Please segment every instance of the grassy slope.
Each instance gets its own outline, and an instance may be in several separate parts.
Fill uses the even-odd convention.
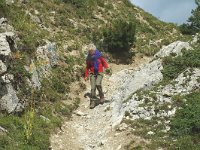
[[[146,139],[151,142],[150,143],[137,146],[134,142],[130,143],[126,148],[133,149],[139,148],[142,149],[151,149],[153,150],[158,148],[175,150],[176,149],[199,149],[200,145],[199,141],[200,137],[199,131],[200,127],[199,124],[200,120],[199,116],[200,98],[199,100],[200,93],[200,89],[194,89],[190,94],[181,96],[180,94],[174,95],[172,98],[172,108],[168,107],[169,103],[165,103],[161,104],[157,103],[157,97],[155,93],[159,91],[159,87],[164,86],[168,84],[173,84],[174,80],[172,80],[177,78],[179,74],[185,72],[188,68],[192,69],[200,67],[200,46],[199,42],[193,46],[194,50],[190,51],[184,51],[182,56],[175,57],[171,56],[165,58],[163,63],[164,67],[162,71],[165,79],[156,85],[151,89],[138,91],[138,95],[141,99],[147,97],[145,96],[152,98],[155,102],[149,105],[148,103],[149,99],[145,99],[146,102],[143,105],[146,107],[154,105],[159,111],[165,110],[170,110],[175,107],[182,109],[177,109],[175,116],[169,118],[167,117],[163,118],[155,117],[150,120],[146,120],[140,119],[132,121],[128,120],[129,121],[125,120],[133,129],[137,128],[137,130],[133,133]],[[161,132],[166,129],[166,126],[170,126],[170,132]],[[152,135],[148,135],[147,132],[152,131],[155,133]],[[200,83],[200,77],[197,81]]]
[[[5,5],[4,1],[0,1],[0,15],[8,18],[9,23],[14,27],[21,40],[18,43],[20,54],[29,58],[33,58],[36,47],[45,43],[43,39],[47,39],[57,43],[57,49],[60,56],[60,61],[63,64],[52,70],[52,78],[49,80],[45,79],[42,83],[43,87],[41,91],[37,91],[32,96],[36,104],[33,111],[31,108],[26,110],[25,113],[18,115],[11,115],[1,114],[0,126],[1,126],[9,130],[9,134],[3,134],[0,137],[0,144],[3,149],[47,149],[49,144],[48,137],[52,129],[61,125],[61,115],[69,116],[78,103],[78,99],[72,101],[72,105],[64,105],[60,100],[71,101],[63,93],[70,92],[69,84],[74,81],[79,79],[80,75],[74,76],[73,66],[79,62],[79,65],[83,64],[84,58],[80,60],[79,57],[83,56],[82,47],[92,41],[92,33],[111,23],[114,18],[122,18],[126,20],[134,20],[137,26],[136,44],[133,50],[148,55],[152,55],[159,50],[161,46],[167,44],[180,38],[181,36],[175,25],[171,24],[167,24],[156,19],[155,17],[132,5],[126,0],[117,0],[119,1],[112,0],[108,1],[104,0],[85,0],[83,4],[83,0],[75,0],[73,4],[68,1],[64,2],[61,0],[32,0],[27,3],[21,4],[16,0],[14,5],[8,6]],[[25,14],[27,10],[31,14],[40,18],[42,24],[46,28],[41,28],[38,24],[32,21],[29,15]],[[80,54],[76,57],[71,57],[66,54],[72,51],[76,51]],[[43,120],[40,115],[44,116],[50,119],[50,123]],[[34,116],[31,123],[32,114],[33,112]],[[68,48],[63,48],[65,44]],[[17,72],[18,67],[15,67]],[[31,128],[33,124],[33,129]]]

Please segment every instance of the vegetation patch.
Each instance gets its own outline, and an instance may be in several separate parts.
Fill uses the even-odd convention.
[[[171,127],[173,136],[174,135],[178,136],[189,135],[194,136],[197,134],[198,136],[200,129],[200,119],[198,114],[200,113],[200,95],[199,91],[188,95],[185,98],[186,100],[182,108],[178,110],[175,116],[172,120]]]
[[[190,68],[196,67],[200,67],[200,47],[197,47],[195,50],[183,51],[183,54],[184,55],[173,58],[172,56],[166,57],[163,61],[164,69],[162,71],[163,74],[165,79],[174,79],[182,72],[187,68],[192,67]]]
[[[110,26],[106,25],[106,26],[101,28],[100,30],[93,33],[93,40],[96,45],[101,49],[112,54],[112,56],[116,59],[120,59],[121,61],[126,63],[131,62],[132,58],[134,55],[133,51],[131,51],[131,47],[134,45],[135,39],[135,35],[136,27],[133,19],[127,22],[127,21],[122,19],[113,20]],[[103,39],[101,40],[98,39]]]

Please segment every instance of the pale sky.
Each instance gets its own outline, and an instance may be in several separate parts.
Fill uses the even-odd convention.
[[[196,8],[196,4],[195,4],[194,0],[130,0],[134,5],[138,6],[143,9],[147,12],[151,13],[154,16],[166,22],[172,22],[179,25],[187,21],[188,17],[191,16],[191,11]]]

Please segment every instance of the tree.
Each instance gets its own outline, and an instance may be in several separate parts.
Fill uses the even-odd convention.
[[[194,34],[200,31],[200,0],[195,0],[195,2],[197,6],[197,8],[193,10],[192,11],[192,15],[190,18],[189,16],[188,23],[185,23],[180,26],[180,30],[181,30],[183,34]]]
[[[133,45],[135,40],[135,33],[136,27],[134,22],[132,21],[130,21],[128,22],[122,19],[118,19],[114,21],[113,22],[110,27],[104,28],[103,31],[103,46],[106,50],[114,55],[119,58],[122,57],[127,59],[131,59],[133,54],[130,50],[130,49]]]
[[[192,10],[192,15],[188,20],[188,22],[192,23],[190,24],[192,28],[193,28],[198,31],[200,31],[200,0],[195,0],[196,5],[197,3],[197,8],[194,10]]]

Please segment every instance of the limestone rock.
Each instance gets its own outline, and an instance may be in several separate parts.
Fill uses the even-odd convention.
[[[26,70],[30,73],[32,74],[31,79],[30,83],[31,81],[31,85],[32,87],[40,89],[41,88],[41,84],[39,79],[39,75],[38,74],[37,69],[34,62],[33,63],[33,59],[31,63],[29,66],[25,66]]]
[[[0,62],[0,76],[7,71],[7,67],[6,66],[2,61],[1,59]]]
[[[188,42],[177,41],[173,43],[170,44],[170,45],[163,47],[157,54],[156,53],[154,57],[158,57],[162,58],[163,57],[170,56],[170,54],[174,54],[179,55],[183,54],[180,52],[184,49],[188,50],[191,49],[192,49]]]
[[[34,14],[37,15],[41,14],[40,13],[38,10],[34,10]]]
[[[14,32],[14,28],[10,25],[8,23],[7,18],[3,18],[5,17],[1,18],[0,19],[0,29],[2,29],[6,31],[7,32]]]
[[[6,133],[9,133],[7,132],[9,131],[4,128],[0,126],[0,131],[2,131]]]
[[[128,127],[128,125],[124,123],[123,123],[121,124],[120,124],[117,130],[119,131],[123,131],[127,129]]]
[[[8,84],[12,83],[10,82],[13,81],[14,77],[12,74],[6,74],[1,77],[1,78],[3,82],[3,83]]]
[[[200,75],[200,69],[196,68],[195,69],[191,71],[192,70],[188,69],[184,72],[182,73],[174,80],[176,84],[175,85],[173,84],[169,84],[165,86],[162,90],[162,92],[164,96],[168,93],[168,95],[172,96],[178,94],[189,94],[187,93],[195,89],[200,88],[200,83],[197,82],[199,81],[197,81]]]
[[[33,22],[38,23],[36,24],[41,24],[42,23],[41,19],[37,16],[34,15],[29,12],[28,14]]]
[[[0,96],[3,95],[0,100],[1,100],[0,106],[0,110],[7,111],[9,113],[15,112],[19,112],[22,111],[24,106],[23,105],[19,103],[19,100],[14,89],[13,88],[11,84],[7,84],[3,86],[1,86],[1,88],[2,90],[3,87],[3,91],[1,90],[0,94]],[[6,93],[1,93],[4,92]]]
[[[43,77],[48,76],[49,72],[51,68],[52,67],[56,66],[58,62],[58,56],[57,56],[55,43],[46,42],[48,43],[44,46],[38,47],[37,52],[36,50],[37,63],[36,61],[37,65],[37,69],[39,74],[39,77]]]
[[[7,36],[14,36],[14,33],[10,32],[5,32],[7,33],[0,33],[0,55],[6,56],[10,55],[11,51],[10,46],[7,40]]]
[[[50,120],[50,119],[42,115],[40,115],[40,118],[44,121],[48,123],[52,122]]]
[[[122,145],[119,145],[116,150],[120,150],[122,147]]]
[[[13,82],[13,78],[14,78],[12,74],[8,74],[6,73],[7,69],[8,59],[11,53],[12,52],[10,51],[15,49],[15,40],[14,42],[15,36],[14,38],[15,34],[12,32],[3,32],[5,33],[0,33],[0,109],[9,113],[22,111],[23,106],[19,102],[16,92],[13,87],[11,83],[12,80]],[[5,21],[6,23],[6,19],[1,19],[1,23],[2,25]]]
[[[3,17],[1,18],[0,19],[0,25],[7,23],[7,19]]]
[[[152,103],[151,105],[153,106],[144,107],[146,106],[140,107],[139,106],[140,104],[144,104],[144,100],[147,99],[151,102],[152,97],[148,97],[149,95],[147,94],[142,96],[140,101],[137,101],[138,97],[137,94],[134,94],[130,101],[126,103],[126,108],[131,116],[132,120],[140,118],[143,119],[148,120],[155,116],[160,117],[172,117],[176,113],[177,107],[172,108],[172,97],[175,95],[184,95],[188,94],[192,91],[200,88],[200,84],[198,80],[200,76],[200,70],[199,68],[196,68],[192,69],[188,69],[179,75],[177,78],[167,85],[163,87],[159,87],[154,93],[156,93],[156,99],[153,99],[154,103],[158,103],[158,107],[163,105],[164,104],[168,104],[166,107],[157,109]],[[150,104],[149,102],[148,105]]]
[[[123,118],[124,118],[125,112],[129,112],[132,120],[138,119],[140,118],[148,120],[155,116],[160,117],[170,117],[174,115],[177,109],[172,107],[172,96],[179,94],[188,94],[192,91],[200,88],[200,83],[198,82],[200,74],[200,69],[197,68],[191,69],[188,68],[185,72],[181,73],[177,78],[169,84],[164,86],[165,87],[160,86],[157,90],[152,93],[153,97],[149,96],[148,93],[144,95],[138,95],[135,92],[141,89],[150,88],[155,84],[161,81],[163,78],[161,71],[163,69],[162,64],[162,57],[168,56],[173,53],[177,55],[182,55],[181,51],[184,49],[188,50],[192,49],[188,42],[177,41],[163,48],[157,53],[152,61],[148,64],[142,66],[135,71],[129,70],[124,70],[111,77],[111,80],[120,84],[115,88],[113,93],[111,96],[112,103],[111,104],[112,115],[111,120],[113,126],[119,125]],[[164,104],[169,104],[165,107],[162,107],[162,109],[158,108],[154,105],[155,102],[159,104],[158,106],[162,106]],[[145,107],[144,102],[148,100],[148,107]],[[140,107],[140,105],[144,105],[144,106]],[[161,57],[157,59],[156,57]]]
[[[194,44],[198,42],[199,38],[199,34],[197,33],[193,38],[191,42],[191,44]]]
[[[88,115],[80,111],[75,111],[74,114],[76,114],[78,116],[86,116]]]
[[[163,76],[161,72],[162,68],[162,66],[161,59],[158,59],[144,66],[141,66],[140,69],[137,70],[139,71],[131,72],[122,78],[124,79],[123,80],[121,86],[119,86],[118,90],[117,88],[114,94],[113,92],[112,101],[113,101],[112,105],[111,105],[113,109],[112,114],[112,118],[113,126],[115,126],[120,123],[124,115],[125,111],[129,109],[130,107],[134,107],[132,105],[126,106],[127,105],[123,102],[126,101],[130,96],[130,95],[140,89],[144,88],[148,88],[157,83],[163,79]]]
[[[153,135],[156,134],[152,131],[150,131],[146,134],[151,135]]]
[[[6,4],[9,5],[10,5],[14,4],[14,0],[6,0]]]

